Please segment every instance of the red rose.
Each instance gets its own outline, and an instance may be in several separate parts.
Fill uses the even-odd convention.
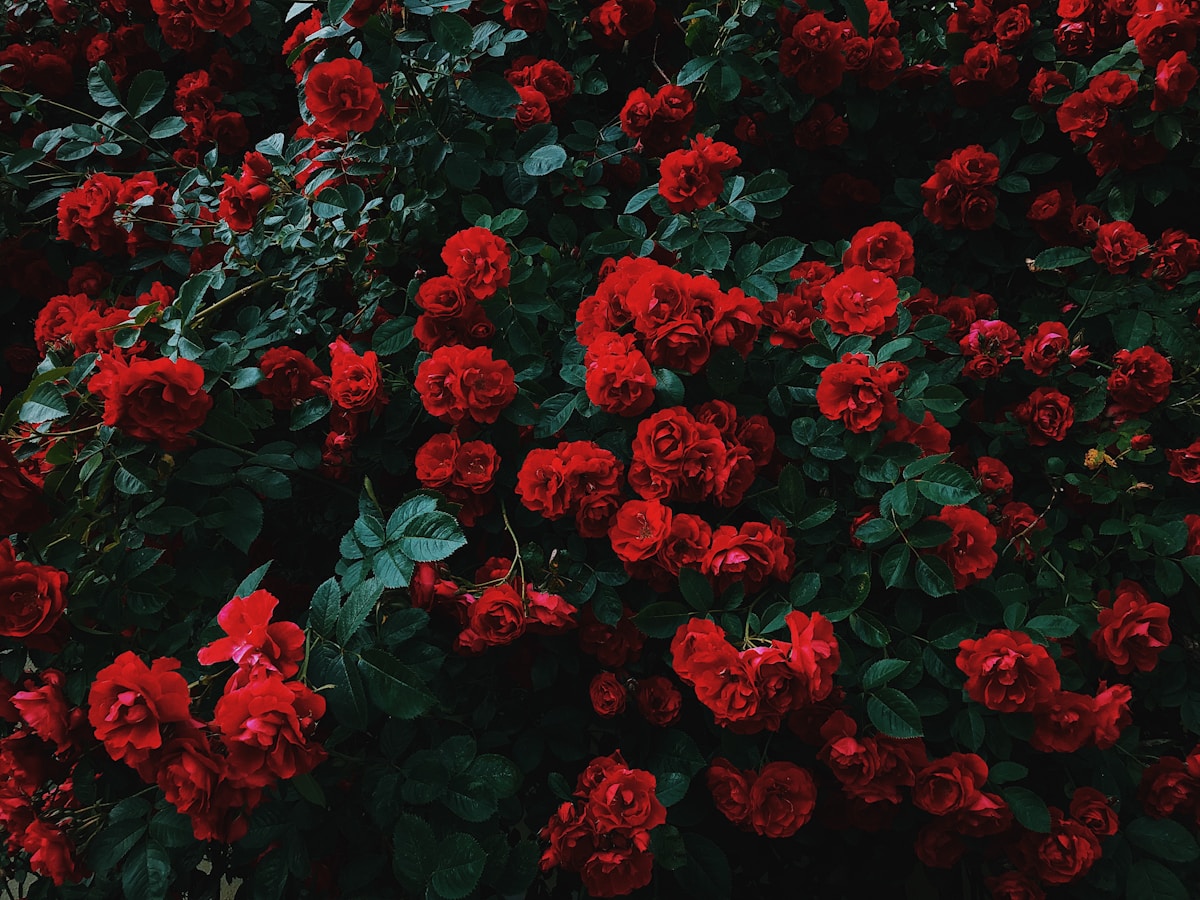
[[[692,140],[690,149],[672,151],[662,161],[660,169],[659,193],[665,198],[672,212],[689,212],[709,206],[717,199],[724,187],[723,172],[741,163],[734,146],[713,141],[703,135]]]
[[[1102,680],[1098,686],[1097,694],[1093,699],[1092,707],[1093,717],[1093,740],[1098,748],[1105,749],[1112,747],[1119,740],[1122,730],[1133,722],[1128,708],[1133,696],[1129,686],[1116,683],[1110,687]]]
[[[1188,534],[1185,549],[1185,553],[1190,556],[1200,555],[1200,515],[1196,514],[1188,514],[1184,516],[1184,521]],[[3,474],[0,470],[0,479]],[[0,531],[4,531],[1,527]]]
[[[201,648],[197,655],[198,662],[205,666],[231,661],[251,675],[257,672],[276,672],[284,678],[294,677],[304,656],[305,632],[295,623],[287,621],[272,622],[271,618],[279,600],[267,591],[259,589],[244,597],[234,597],[218,612],[217,623],[227,635]]]
[[[316,64],[309,72],[305,88],[305,102],[317,125],[326,132],[331,139],[344,140],[351,131],[369,132],[383,112],[382,99],[370,69],[357,59],[341,58]]]
[[[1058,691],[1051,695],[1034,713],[1034,731],[1029,743],[1034,749],[1044,752],[1072,753],[1087,745],[1093,738],[1095,731],[1095,718],[1093,708],[1093,697],[1072,692]]]
[[[1016,330],[1001,320],[980,319],[972,323],[967,333],[959,342],[965,361],[963,374],[969,377],[980,379],[999,376],[1021,342]]]
[[[54,669],[46,669],[39,673],[40,685],[31,677],[25,680],[25,689],[13,692],[10,700],[12,707],[20,714],[20,718],[40,738],[48,743],[54,744],[57,752],[62,755],[75,747],[76,741],[72,733],[82,715],[82,711],[69,705],[64,693],[65,677],[62,672]]]
[[[95,173],[79,187],[64,194],[59,200],[57,234],[60,239],[88,247],[94,251],[110,255],[124,252],[128,235],[114,220],[119,194],[123,184],[120,178],[104,173]]]
[[[1131,269],[1138,256],[1149,249],[1149,242],[1145,235],[1136,230],[1130,223],[1122,221],[1116,221],[1101,225],[1095,236],[1096,244],[1092,251],[1092,258],[1099,264],[1104,265],[1111,274],[1124,274]]]
[[[1152,111],[1160,111],[1184,105],[1187,101],[1189,92],[1195,87],[1200,73],[1189,61],[1187,52],[1181,48],[1168,58],[1159,60],[1156,68],[1154,86],[1154,96],[1151,106]]]
[[[545,95],[538,89],[528,86],[521,86],[516,88],[518,94],[519,102],[514,115],[514,120],[518,130],[525,131],[537,124],[543,124],[551,121],[551,111]]]
[[[484,300],[494,295],[499,288],[507,287],[511,278],[509,250],[506,241],[486,228],[477,226],[460,231],[447,240],[441,252],[441,258],[447,267],[448,275],[460,283],[468,293],[479,300]]]
[[[955,588],[960,590],[989,576],[997,565],[998,557],[994,549],[998,533],[985,516],[967,507],[947,507],[929,520],[946,524],[952,531],[950,540],[934,549],[935,554],[943,559],[953,574]]]
[[[1119,673],[1127,674],[1135,670],[1146,672],[1153,670],[1163,649],[1170,645],[1172,634],[1168,623],[1170,609],[1162,603],[1151,602],[1145,590],[1135,582],[1124,580],[1117,586],[1111,607],[1101,609],[1098,615],[1098,628],[1092,638],[1093,648],[1100,659],[1113,663]]]
[[[318,394],[318,388],[312,383],[321,376],[321,371],[314,362],[301,352],[289,347],[280,347],[267,350],[258,363],[264,379],[256,385],[257,391],[269,400],[276,409],[286,410]]]
[[[1061,687],[1060,676],[1053,660],[1043,646],[1034,644],[1026,633],[997,629],[980,639],[968,639],[961,642],[955,665],[968,677],[964,687],[971,699],[990,709],[1001,712],[1030,712],[1049,700]]]
[[[982,490],[987,493],[996,495],[997,499],[1004,499],[1011,493],[1013,485],[1013,477],[1007,466],[1001,460],[984,456],[977,459],[976,466],[976,476]]]
[[[368,351],[362,356],[358,355],[340,335],[330,346],[331,360],[331,375],[327,392],[334,406],[347,413],[376,411],[386,404],[387,398],[383,392],[381,371],[375,351]]]
[[[750,791],[757,774],[752,771],[741,771],[724,758],[717,757],[711,763],[705,774],[706,783],[711,793],[717,809],[730,821],[740,826],[746,823],[750,815]]]
[[[437,348],[418,368],[415,385],[426,411],[435,416],[457,423],[469,418],[476,422],[490,424],[496,421],[502,410],[510,404],[517,394],[513,370],[506,360],[494,360],[491,349],[485,347],[471,348],[456,345]]]
[[[224,186],[219,195],[218,217],[229,225],[234,232],[246,232],[253,228],[258,213],[271,197],[271,191],[269,186],[255,179],[240,179],[228,174],[223,175]]]
[[[190,12],[199,28],[208,31],[217,31],[227,37],[231,37],[250,24],[249,0],[182,0],[182,6]]]
[[[592,706],[597,715],[606,718],[612,718],[625,711],[628,698],[628,692],[624,684],[611,672],[601,672],[593,677],[589,686],[589,695]]]
[[[1026,339],[1022,352],[1022,360],[1029,371],[1040,376],[1048,375],[1056,365],[1066,360],[1071,348],[1071,341],[1067,327],[1062,322],[1044,322],[1039,325],[1037,332]]]
[[[873,431],[883,422],[896,419],[896,400],[877,369],[869,365],[864,354],[844,354],[840,362],[831,364],[823,370],[816,394],[817,403],[822,414],[831,421],[841,421],[848,430],[857,433]]]
[[[1168,396],[1173,375],[1172,365],[1152,347],[1144,346],[1133,351],[1119,350],[1114,357],[1114,366],[1108,378],[1107,388],[1122,416],[1147,412],[1164,401]]]
[[[547,0],[504,0],[503,14],[505,21],[511,28],[524,30],[529,33],[535,33],[544,30],[548,14],[548,7]]]
[[[465,489],[475,494],[484,494],[492,489],[500,463],[500,458],[494,447],[483,441],[470,441],[461,445],[454,458],[452,481],[455,486]]]
[[[947,869],[953,868],[965,854],[967,849],[958,832],[950,823],[942,820],[934,820],[920,829],[914,842],[914,852],[918,860],[928,868]]]
[[[851,239],[850,244],[842,258],[844,268],[861,267],[878,272],[891,278],[898,278],[912,275],[914,271],[914,250],[912,237],[898,224],[888,220],[858,229]]]
[[[884,274],[857,266],[851,266],[823,286],[822,295],[824,302],[823,315],[833,333],[842,335],[861,334],[878,336],[894,323],[899,297],[895,282]]]
[[[728,525],[720,527],[713,532],[709,548],[700,564],[702,572],[715,582],[718,590],[722,591],[734,583],[742,583],[748,592],[760,591],[771,576],[783,581],[789,578],[793,560],[789,560],[788,550],[783,537],[762,523],[748,522],[737,528]]]
[[[1185,448],[1168,450],[1164,452],[1169,463],[1168,474],[1179,478],[1188,483],[1195,484],[1200,484],[1200,437]]]
[[[609,849],[598,850],[591,855],[579,870],[582,883],[588,895],[594,897],[609,897],[626,895],[649,884],[653,875],[653,853],[630,846],[614,846]],[[617,0],[607,0],[615,6]]]
[[[50,519],[49,510],[44,501],[39,483],[34,481],[14,456],[7,441],[0,440],[0,535],[9,535],[19,532],[28,532],[39,528]]]
[[[984,880],[992,900],[1044,900],[1045,894],[1038,882],[1019,872],[1011,871],[998,876],[989,877]]]
[[[808,615],[800,611],[792,611],[785,616],[790,638],[789,663],[796,677],[794,706],[799,707],[818,703],[829,697],[834,688],[833,677],[840,666],[841,658],[839,645],[835,636],[832,622],[818,612]]]
[[[651,558],[659,549],[669,534],[672,514],[670,509],[657,500],[635,500],[625,502],[618,510],[609,528],[608,535],[614,552],[623,562],[636,562]]]
[[[1072,818],[1089,828],[1098,838],[1108,837],[1116,834],[1119,829],[1119,820],[1107,796],[1095,788],[1084,786],[1075,789],[1070,802],[1069,813]]]
[[[220,735],[228,754],[228,779],[235,787],[266,788],[279,779],[289,779],[309,772],[326,757],[323,747],[312,741],[311,736],[327,707],[324,699],[299,682],[285,682],[277,673],[250,678],[245,684],[224,694],[216,703],[211,725]]]
[[[1200,782],[1189,770],[1184,761],[1175,757],[1163,756],[1153,762],[1143,770],[1138,792],[1138,798],[1146,814],[1154,818],[1168,818],[1181,811],[1189,811],[1200,797]]]
[[[91,686],[88,698],[88,718],[96,736],[113,759],[136,767],[149,759],[152,752],[163,746],[164,726],[190,721],[190,700],[187,682],[176,670],[181,666],[178,660],[158,657],[149,667],[131,651],[125,651],[111,664],[98,672]]]
[[[469,606],[467,612],[468,629],[486,646],[503,646],[516,640],[525,632],[526,622],[523,598],[508,582],[485,589]]]
[[[777,761],[763,767],[751,785],[749,800],[750,810],[748,821],[755,833],[769,838],[783,838],[792,836],[811,819],[815,807],[816,795],[815,783],[808,771],[790,762]]]
[[[987,781],[988,775],[988,766],[982,758],[972,753],[953,753],[946,757],[932,761],[917,773],[912,791],[913,805],[936,816],[945,816],[968,808]]]
[[[1068,431],[1074,422],[1074,408],[1069,397],[1056,390],[1047,388],[1036,388],[1028,399],[1018,406],[1015,413],[1017,420],[1026,427],[1030,444],[1034,446],[1045,446],[1051,442],[1064,440]]]
[[[682,695],[665,676],[650,676],[639,681],[636,690],[636,700],[639,712],[650,724],[662,727],[666,727],[677,721],[681,713]]]
[[[1026,832],[1014,847],[1013,853],[1014,859],[1022,870],[1048,884],[1052,885],[1073,883],[1084,877],[1102,853],[1099,841],[1093,832],[1083,825],[1064,816],[1061,811],[1053,809],[1050,834]]]
[[[620,765],[609,768],[602,780],[591,789],[587,797],[587,813],[599,832],[649,831],[666,822],[666,810],[655,794],[656,778],[649,772]]]
[[[36,817],[20,833],[9,836],[10,852],[20,849],[29,854],[29,866],[33,873],[48,878],[57,886],[78,882],[89,875],[88,870],[76,855],[76,847],[70,836],[58,825]]]
[[[612,332],[602,332],[589,347],[585,357],[586,374],[585,389],[589,400],[605,412],[628,417],[641,416],[653,403],[657,381],[645,356],[633,346],[635,338],[631,335],[620,336]]]

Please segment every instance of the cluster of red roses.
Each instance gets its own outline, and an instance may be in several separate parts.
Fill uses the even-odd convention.
[[[539,835],[550,844],[541,857],[541,869],[547,871],[556,867],[580,874],[584,887],[591,896],[606,897],[625,895],[648,884],[652,876],[654,855],[650,850],[651,831],[666,822],[666,810],[655,794],[657,781],[651,772],[628,767],[619,750],[610,755],[593,759],[579,776],[574,793],[576,801],[563,801]]]
[[[723,173],[739,165],[741,160],[735,147],[703,135],[692,137],[690,148],[671,151],[661,160],[658,192],[666,199],[669,209],[676,213],[690,212],[712,205],[720,195],[724,187]]]
[[[680,272],[648,258],[625,257],[604,263],[596,292],[583,300],[577,312],[576,339],[593,353],[588,366],[589,396],[601,409],[629,416],[655,387],[642,361],[694,375],[705,367],[715,347],[731,347],[744,357],[752,350],[760,330],[763,303],[735,288],[727,292],[711,277]],[[629,325],[630,334],[619,335]]]
[[[263,377],[255,387],[278,410],[289,410],[321,393],[331,401],[330,426],[322,450],[323,473],[332,478],[346,478],[349,472],[346,466],[352,454],[354,442],[364,428],[364,420],[384,407],[388,400],[377,355],[373,350],[359,355],[346,340],[339,336],[330,346],[330,375],[324,375],[314,361],[300,351],[290,347],[276,347],[265,352],[258,364]]]
[[[244,598],[235,597],[218,614],[217,621],[226,635],[198,651],[198,660],[205,666],[230,661],[236,665],[207,724],[192,717],[190,691],[176,658],[156,658],[150,666],[129,650],[96,674],[88,696],[88,722],[111,758],[133,767],[147,784],[158,784],[170,804],[191,819],[196,840],[236,841],[247,832],[246,815],[262,801],[264,791],[280,780],[307,773],[326,757],[323,748],[311,738],[325,710],[325,700],[299,681],[289,680],[298,673],[305,646],[304,632],[295,623],[270,621],[279,600],[262,589]]]
[[[789,761],[771,762],[758,771],[739,769],[723,757],[716,757],[706,771],[706,782],[719,811],[734,824],[764,837],[780,839],[790,837],[811,820],[815,811],[817,791],[813,776],[805,769]]]
[[[416,452],[414,462],[416,476],[424,487],[438,491],[460,506],[458,513],[459,520],[468,527],[494,506],[494,497],[492,490],[500,463],[500,456],[492,445],[482,440],[462,441],[456,432],[433,435]]]
[[[486,228],[474,227],[459,232],[447,240],[441,251],[441,257],[447,268],[447,275],[433,277],[421,283],[414,300],[421,311],[413,330],[414,336],[423,351],[432,352],[441,347],[459,345],[473,348],[485,345],[496,332],[481,303],[494,296],[499,289],[507,287],[511,278],[509,250],[504,240]]]
[[[995,629],[981,639],[968,639],[961,642],[956,665],[967,677],[964,687],[970,699],[1000,713],[1024,712],[1033,714],[1034,729],[1030,745],[1043,752],[1073,752],[1093,743],[1103,749],[1114,745],[1124,727],[1130,723],[1129,705],[1133,694],[1127,685],[1100,682],[1095,696],[1062,690],[1060,673],[1045,646],[1035,643],[1023,632]],[[1147,642],[1139,636],[1130,641],[1137,626],[1124,635],[1120,634],[1121,623],[1111,623],[1115,628],[1101,628],[1097,635],[1098,647],[1107,639],[1119,644],[1129,642],[1125,652],[1148,652]],[[1150,610],[1147,618],[1151,620],[1155,611]]]
[[[87,869],[78,858],[73,828],[79,803],[74,793],[74,767],[83,758],[86,741],[86,720],[84,710],[70,705],[64,692],[66,677],[60,670],[48,669],[26,675],[17,685],[0,678],[0,718],[17,727],[0,741],[0,826],[6,834],[6,846],[9,853],[27,852],[31,870],[60,886],[87,876]]]
[[[1032,30],[1030,10],[1026,3],[999,9],[985,1],[957,6],[947,17],[946,29],[948,35],[962,35],[974,43],[963,54],[961,62],[950,69],[949,78],[956,104],[966,108],[982,107],[994,98],[1010,90],[1019,80],[1018,57],[1006,52],[1016,48]]]
[[[178,164],[184,166],[198,166],[203,155],[202,149],[214,143],[218,152],[232,157],[245,149],[250,139],[249,129],[241,112],[230,109],[219,109],[217,105],[226,99],[226,92],[237,88],[242,80],[242,67],[226,53],[216,53],[207,68],[186,73],[176,82],[173,106],[186,125],[180,136],[184,144],[171,154]]]
[[[637,88],[630,92],[620,113],[620,124],[623,132],[638,143],[651,156],[661,156],[679,147],[694,123],[695,115],[695,103],[691,92],[685,87],[668,83],[662,86],[652,95],[644,88]]]
[[[615,50],[625,42],[647,31],[655,23],[656,5],[654,0],[602,0],[586,15],[585,22],[597,46],[606,50]],[[536,0],[542,3],[546,0]]]
[[[167,226],[177,221],[171,207],[175,189],[158,181],[154,172],[139,172],[125,179],[102,172],[95,173],[78,187],[63,194],[57,208],[57,232],[59,238],[107,255],[127,253],[132,256],[160,243],[147,232],[147,225]],[[122,227],[117,218],[121,218],[129,228]]]
[[[187,358],[126,359],[124,352],[115,351],[102,354],[97,364],[97,371],[88,382],[88,391],[104,400],[103,424],[116,427],[136,440],[158,444],[163,450],[179,450],[195,444],[191,434],[204,423],[214,401],[204,388],[205,374],[201,366]]]
[[[1143,770],[1138,792],[1139,800],[1147,814],[1155,818],[1167,818],[1177,815],[1190,815],[1196,825],[1200,827],[1200,744],[1196,744],[1185,759],[1167,755],[1161,756]]]
[[[515,111],[514,120],[518,130],[527,130],[534,125],[548,123],[573,94],[575,85],[573,75],[555,61],[526,56],[514,60],[505,75],[510,84],[516,89],[520,102]]]
[[[245,155],[241,175],[237,178],[230,174],[223,175],[224,186],[218,195],[219,203],[217,214],[234,232],[243,232],[251,230],[259,213],[271,197],[271,190],[267,182],[274,168],[260,153],[251,151]]]
[[[443,576],[438,567],[431,564],[418,564],[412,579],[411,595],[413,606],[431,611],[436,610],[447,613],[457,621],[461,629],[455,644],[456,651],[465,655],[479,654],[489,647],[502,646],[512,643],[526,633],[548,635],[561,633],[577,626],[578,609],[560,595],[538,589],[513,574],[518,570],[512,559],[492,556],[475,573],[474,584],[480,587],[467,592],[456,582]]]
[[[947,229],[964,228],[977,231],[987,229],[994,223],[998,201],[994,192],[990,189],[999,179],[1000,169],[999,158],[979,145],[972,145],[952,152],[950,157],[936,163],[934,173],[920,186],[924,202],[922,213],[933,223]]]
[[[604,718],[612,718],[625,712],[632,692],[638,711],[646,721],[655,726],[665,727],[677,721],[682,711],[682,695],[666,676],[657,675],[639,679],[622,678],[620,674],[604,671],[594,676],[589,686],[589,696],[594,712]]]
[[[535,448],[527,453],[518,472],[516,492],[526,507],[552,521],[573,514],[579,533],[585,537],[604,537],[620,503],[620,482],[624,469],[614,454],[590,441],[561,442],[555,449]]]
[[[827,699],[834,690],[833,677],[841,662],[840,649],[831,622],[819,613],[791,612],[785,618],[790,640],[751,644],[740,651],[734,649],[722,628],[709,619],[692,619],[679,627],[671,643],[672,666],[682,680],[694,688],[698,699],[713,712],[717,723],[740,733],[755,733],[765,729],[777,731],[787,714],[805,709]]]
[[[150,5],[157,16],[159,26],[168,45],[176,49],[187,51],[199,50],[197,32],[217,32],[227,37],[232,37],[250,24],[250,0],[227,0],[223,2],[204,2],[200,0],[151,0]]]
[[[129,325],[133,309],[151,307],[163,308],[174,300],[176,290],[157,281],[153,282],[149,290],[137,296],[123,295],[111,301],[100,296],[111,281],[111,277],[96,265],[76,267],[68,285],[69,293],[52,296],[41,309],[34,324],[34,336],[39,352],[44,354],[48,350],[68,351],[76,358],[92,352],[112,353],[115,349],[116,329]],[[145,347],[141,341],[125,349],[127,353],[135,354]]]
[[[861,85],[869,90],[883,90],[897,78],[905,62],[898,38],[899,24],[891,14],[887,0],[868,0],[869,28],[867,35],[859,35],[849,21],[831,21],[825,13],[805,10],[800,12],[781,6],[775,14],[781,31],[785,36],[779,48],[779,70],[784,77],[794,78],[801,93],[822,97],[839,88],[847,72],[853,74]]]

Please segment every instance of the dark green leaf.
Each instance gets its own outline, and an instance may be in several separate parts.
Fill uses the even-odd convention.
[[[1045,250],[1038,254],[1033,263],[1035,269],[1044,270],[1049,270],[1073,267],[1091,259],[1091,252],[1085,249],[1073,247],[1057,247]]]
[[[412,719],[426,712],[436,700],[413,669],[399,662],[385,652],[378,650],[368,650],[363,653],[358,666],[373,702],[387,714],[403,719]]]
[[[894,688],[882,687],[874,691],[868,698],[867,704],[868,716],[876,728],[883,733],[898,738],[915,738],[923,735],[920,713],[914,703],[904,694]]]
[[[666,638],[673,637],[678,628],[692,617],[691,613],[683,604],[672,601],[657,601],[648,605],[633,617],[633,622],[642,633],[653,638]]]
[[[1131,843],[1158,858],[1170,862],[1183,863],[1192,862],[1200,858],[1200,848],[1190,831],[1178,822],[1168,819],[1152,819],[1143,817],[1133,821],[1124,829],[1124,833]]]
[[[162,73],[154,70],[147,70],[137,74],[131,82],[125,106],[134,118],[139,118],[150,112],[165,97],[166,87],[166,80]]]
[[[377,579],[370,579],[360,584],[352,591],[338,613],[336,630],[339,643],[345,644],[365,622],[381,596],[383,589],[382,583]]]
[[[483,871],[487,858],[485,851],[474,838],[466,834],[453,834],[446,838],[439,847],[430,877],[430,884],[433,890],[446,900],[461,900],[473,891]]]
[[[1038,794],[1026,788],[1015,786],[1002,789],[1001,794],[1009,805],[1017,822],[1029,830],[1040,833],[1049,833],[1051,826],[1051,815],[1045,803]]]

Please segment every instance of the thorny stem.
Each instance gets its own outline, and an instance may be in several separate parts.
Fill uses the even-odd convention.
[[[525,579],[525,573],[520,548],[519,540],[510,522],[507,512],[506,506],[502,500],[500,506],[504,526],[506,530],[513,542],[514,550],[514,558],[511,564],[508,572],[504,580],[507,581],[515,569],[519,569],[519,575],[524,591]]]
[[[201,321],[220,309],[245,296],[260,287],[281,281],[285,277],[281,274],[267,277],[238,289],[208,307],[201,310],[194,315],[191,323],[193,327],[197,326]]]

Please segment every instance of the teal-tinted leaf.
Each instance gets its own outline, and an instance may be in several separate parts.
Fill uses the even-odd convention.
[[[415,671],[410,667],[401,663],[383,651],[369,650],[363,653],[358,665],[372,701],[387,714],[403,719],[412,719],[426,712],[433,704],[435,700]]]
[[[61,418],[69,414],[69,408],[59,389],[55,384],[48,382],[37,386],[21,405],[19,415],[20,420],[27,423],[36,424]]]
[[[868,716],[877,729],[887,735],[898,738],[915,738],[923,735],[920,713],[914,703],[904,694],[894,688],[882,687],[875,690],[868,698],[867,704]]]
[[[317,588],[310,605],[309,626],[319,634],[325,636],[329,636],[335,627],[341,607],[342,593],[337,578],[330,578]]]
[[[1152,860],[1142,859],[1134,862],[1129,871],[1126,883],[1125,900],[1188,900],[1192,895],[1176,875],[1167,866]]]
[[[565,164],[568,157],[564,148],[556,144],[550,144],[536,148],[525,157],[522,163],[522,167],[527,174],[536,177],[540,177],[561,169]]]
[[[928,556],[920,556],[917,560],[914,572],[918,586],[929,596],[938,597],[949,595],[955,591],[953,576],[947,564],[939,558]]]
[[[234,590],[233,597],[246,597],[257,589],[271,566],[273,561],[268,561],[248,574],[239,584]]]
[[[871,691],[883,686],[900,675],[907,669],[909,664],[906,660],[896,659],[884,659],[873,663],[863,675],[862,684],[864,690]]]
[[[1065,638],[1075,633],[1081,625],[1070,617],[1059,615],[1040,615],[1029,620],[1025,625],[1027,629],[1052,638]]]
[[[1012,810],[1014,816],[1020,824],[1031,831],[1049,834],[1051,826],[1051,816],[1046,804],[1039,795],[1029,789],[1017,786],[1012,786],[1001,790],[1002,795]]]
[[[714,604],[714,596],[712,587],[708,579],[695,569],[685,567],[680,570],[679,579],[681,592],[686,602],[695,610],[705,613],[712,609]]]
[[[880,574],[886,587],[895,587],[903,581],[912,557],[912,552],[906,544],[897,543],[886,551],[880,561],[879,568]]]
[[[644,634],[653,638],[672,638],[679,627],[692,617],[691,613],[683,604],[672,601],[658,601],[648,605],[633,617],[633,623]]]
[[[406,524],[403,533],[396,542],[397,549],[405,556],[417,562],[434,562],[444,560],[466,544],[466,539],[457,520],[448,513],[437,511],[424,513],[415,517]]]
[[[137,74],[131,82],[125,105],[131,115],[135,118],[139,118],[150,112],[165,97],[166,87],[166,80],[162,73],[154,70],[146,70]]]
[[[1131,843],[1158,858],[1169,862],[1186,863],[1200,859],[1200,848],[1190,831],[1180,823],[1170,819],[1154,819],[1143,817],[1133,821],[1124,829],[1124,833]]]
[[[110,69],[107,63],[101,59],[90,72],[88,78],[88,89],[91,97],[98,105],[111,108],[121,106],[121,102],[117,88]]]
[[[1091,259],[1091,252],[1085,249],[1073,247],[1057,247],[1045,250],[1038,254],[1033,263],[1035,269],[1048,270],[1067,268],[1078,265]]]
[[[149,134],[151,138],[158,139],[162,139],[175,136],[183,131],[186,127],[186,122],[182,117],[176,116],[171,116],[163,119],[158,122],[150,129]]]
[[[474,838],[466,834],[452,834],[440,844],[430,878],[430,887],[446,900],[461,900],[473,891],[483,871],[487,858],[485,851]]]
[[[490,118],[512,118],[520,100],[515,88],[502,76],[496,73],[485,71],[475,71],[459,88],[462,99],[468,108],[479,115]]]
[[[336,630],[339,643],[345,644],[365,622],[382,594],[383,584],[375,578],[365,581],[352,590],[338,613]]]
[[[397,820],[393,830],[393,843],[392,866],[397,879],[410,890],[420,894],[433,871],[438,848],[436,837],[430,825],[422,819],[412,814],[404,814]]]
[[[964,469],[952,464],[945,464],[932,469],[924,474],[917,483],[918,488],[922,494],[934,502],[946,506],[958,506],[969,502],[979,495],[979,487],[972,475]]]
[[[156,842],[151,840],[139,846],[126,861],[122,870],[122,887],[125,900],[163,900],[171,881],[171,862],[166,850]]]
[[[453,13],[438,13],[433,16],[431,22],[431,29],[434,40],[440,48],[451,54],[458,55],[462,54],[471,44],[473,36],[473,28],[460,16]]]

